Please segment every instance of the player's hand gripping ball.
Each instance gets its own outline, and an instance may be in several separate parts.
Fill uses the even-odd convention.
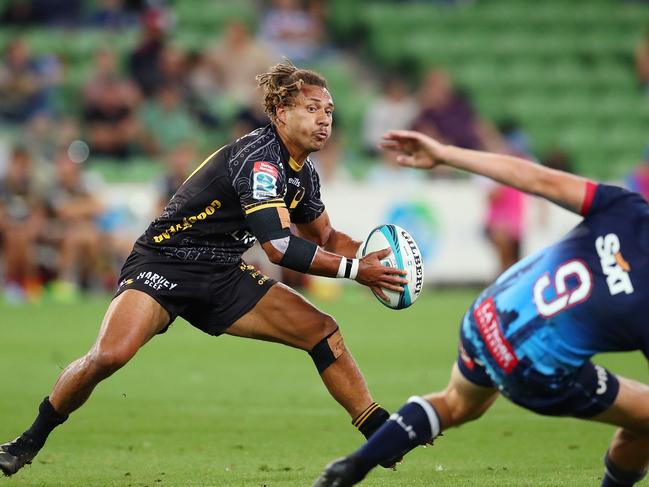
[[[399,292],[383,289],[383,291],[388,298],[387,302],[375,294],[380,302],[391,309],[402,309],[411,306],[420,295],[423,287],[424,277],[423,261],[418,247],[412,236],[405,230],[397,225],[389,224],[384,224],[373,229],[358,249],[358,257],[361,258],[370,253],[391,247],[392,253],[381,261],[383,265],[407,271],[405,278],[409,281],[403,291]]]

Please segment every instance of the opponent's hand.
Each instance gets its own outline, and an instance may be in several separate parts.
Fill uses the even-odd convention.
[[[445,146],[434,139],[416,131],[400,130],[393,130],[386,133],[383,137],[384,141],[379,146],[384,149],[398,153],[397,161],[401,166],[426,169],[430,169],[442,163],[444,158],[443,154]]]
[[[356,279],[356,281],[371,288],[382,300],[389,300],[382,290],[387,289],[392,291],[403,292],[403,285],[408,284],[408,280],[399,276],[404,276],[408,273],[403,270],[385,266],[380,262],[391,253],[391,248],[387,248],[368,254],[359,261],[359,270]]]

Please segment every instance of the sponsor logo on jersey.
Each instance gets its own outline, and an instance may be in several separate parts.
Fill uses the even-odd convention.
[[[629,275],[631,268],[629,264],[623,257],[620,250],[620,242],[618,237],[615,233],[610,233],[605,236],[600,236],[595,240],[595,245],[600,261],[602,269],[605,275],[610,294],[614,296],[621,293],[630,294],[635,292]]]
[[[134,279],[130,278],[129,279],[125,279],[121,281],[118,285],[118,288],[123,288],[121,287],[127,286],[133,283],[134,281]]]
[[[167,289],[172,290],[179,284],[173,283],[168,280],[163,276],[153,272],[149,271],[147,272],[140,272],[135,279],[129,279],[121,282],[119,286],[131,284],[135,280],[144,281],[144,284],[150,287],[155,290]]]
[[[247,264],[242,262],[240,265],[240,270],[249,274],[253,279],[257,279],[257,284],[261,286],[262,285],[269,280],[269,276],[265,275],[258,270],[252,265]]]
[[[155,243],[160,243],[171,238],[175,234],[179,232],[185,231],[192,227],[196,222],[204,220],[215,213],[217,209],[221,207],[221,202],[218,200],[213,200],[203,211],[195,215],[183,218],[183,222],[172,225],[166,230],[159,234],[153,237]]]
[[[252,233],[244,229],[240,229],[236,231],[229,234],[233,239],[247,246],[251,246],[255,243],[256,239]]]
[[[475,363],[466,351],[462,343],[460,341],[459,346],[459,354],[462,361],[465,366],[471,371],[473,371],[475,367]]]
[[[300,188],[296,193],[289,207],[289,210],[294,210],[297,206],[302,200],[305,194],[305,188]]]
[[[259,200],[277,197],[277,191],[278,171],[276,167],[269,163],[264,161],[258,161],[254,163],[252,179],[253,179],[253,198]]]
[[[479,331],[489,352],[496,361],[499,367],[507,374],[510,374],[519,361],[511,345],[504,336],[499,323],[494,300],[490,297],[478,305],[473,312],[474,317],[477,323]]]
[[[295,177],[290,177],[288,180],[289,184],[291,184],[295,186],[300,187],[301,185],[300,179]]]
[[[607,390],[607,386],[608,376],[607,371],[602,367],[598,365],[595,365],[597,376],[597,382],[598,386],[596,390],[596,394],[600,395],[604,394]]]

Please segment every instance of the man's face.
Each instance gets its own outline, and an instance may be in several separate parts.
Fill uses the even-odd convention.
[[[288,135],[294,143],[309,152],[314,152],[322,149],[331,134],[334,104],[330,94],[326,88],[312,85],[304,85],[296,97],[294,106],[280,108],[277,113],[279,121],[284,123]]]

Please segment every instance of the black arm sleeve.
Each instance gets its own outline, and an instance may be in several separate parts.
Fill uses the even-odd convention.
[[[247,220],[253,234],[262,243],[273,240],[284,239],[288,239],[288,243],[286,248],[283,252],[283,256],[279,264],[284,267],[303,273],[307,273],[309,269],[317,251],[317,244],[292,234],[288,228],[282,228],[282,225],[277,208],[267,205],[247,214]]]

